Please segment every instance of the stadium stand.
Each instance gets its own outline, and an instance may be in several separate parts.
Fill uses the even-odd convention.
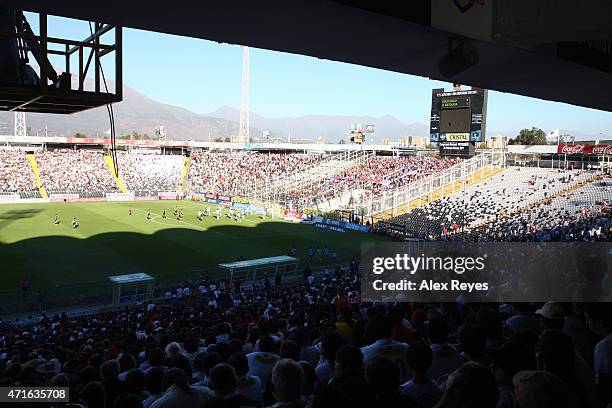
[[[353,263],[296,287],[267,287],[262,290],[231,290],[221,282],[202,281],[182,284],[167,292],[165,300],[100,314],[72,317],[65,314],[13,320],[0,324],[0,383],[4,386],[68,386],[70,402],[87,408],[104,407],[317,407],[446,407],[450,400],[470,401],[465,407],[510,407],[522,401],[552,399],[552,405],[520,405],[539,407],[600,407],[610,400],[610,389],[596,377],[606,378],[610,365],[611,312],[609,303],[586,304],[581,308],[550,302],[542,305],[514,304],[368,304],[359,302],[359,276],[357,263]]]
[[[26,153],[20,150],[0,148],[0,195],[18,194],[23,198],[34,198],[39,196],[36,184],[36,179],[26,159]]]
[[[396,157],[374,156],[367,160],[337,174],[332,175],[321,180],[317,183],[292,193],[291,198],[295,205],[307,207],[330,207],[329,203],[347,193],[350,198],[350,203],[354,205],[375,195],[379,195],[386,191],[390,191],[450,167],[458,163],[461,159],[443,159],[435,157]]]
[[[253,186],[265,183],[266,180],[273,180],[281,176],[286,177],[290,173],[302,170],[316,163],[320,157],[315,155],[260,153],[250,152],[222,153],[204,153],[194,152],[191,157],[189,176],[190,187],[192,192],[207,192],[230,195],[247,194]]]
[[[315,275],[305,268],[303,281],[274,285],[267,281],[246,289],[203,278],[158,289],[157,300],[94,314],[64,313],[0,321],[0,386],[69,386],[70,407],[99,408],[142,407],[146,408],[279,407],[451,407],[460,402],[462,407],[606,407],[611,403],[612,313],[609,303],[586,304],[408,303],[361,303],[359,264],[355,262]],[[610,178],[592,171],[513,167],[460,191],[390,220],[428,239],[521,240],[609,240],[611,236]],[[189,176],[191,190],[237,194],[249,191],[246,185],[317,166],[320,156],[243,153],[193,153]],[[44,185],[50,193],[77,192],[88,196],[119,190],[100,152],[72,150],[54,150],[35,153]],[[455,164],[451,159],[374,157],[323,181],[337,191],[360,184],[374,194],[400,186]],[[179,188],[184,156],[138,155],[121,153],[118,166],[129,189],[139,194]],[[0,148],[0,185],[3,193],[37,194],[36,181],[23,153]],[[317,190],[303,190],[299,199],[314,200],[323,196]]]
[[[119,168],[122,178],[128,190],[135,192],[136,195],[153,195],[158,192],[169,191],[178,191],[181,179],[181,173],[183,165],[183,155],[168,155],[148,154],[122,153],[118,155]]]
[[[494,223],[482,226],[469,234],[473,240],[485,239],[497,241],[507,241],[511,240],[526,241],[608,241],[612,234],[610,197],[612,197],[611,179],[602,177],[597,180],[578,187],[566,193],[545,201],[540,205],[525,209],[509,217]]]
[[[36,152],[36,159],[40,171],[42,183],[48,194],[64,194],[77,193],[84,197],[101,197],[108,192],[119,192],[118,187],[112,175],[104,163],[102,152],[79,150],[59,149]]]
[[[593,172],[576,170],[572,171],[562,171],[550,169],[522,167],[514,167],[496,175],[490,179],[471,186],[450,196],[446,196],[423,207],[416,209],[409,213],[389,219],[390,222],[405,226],[409,234],[420,237],[434,239],[446,234],[445,229],[449,232],[460,229],[464,232],[470,232],[474,227],[501,219],[514,212],[553,196],[593,177]]]

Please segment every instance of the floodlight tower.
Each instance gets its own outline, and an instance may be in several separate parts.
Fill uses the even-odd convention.
[[[239,139],[249,143],[249,48],[243,45],[243,61],[242,82],[241,101],[240,118]]]
[[[14,134],[14,135],[18,137],[22,137],[27,136],[27,130],[26,125],[25,112],[15,112]]]

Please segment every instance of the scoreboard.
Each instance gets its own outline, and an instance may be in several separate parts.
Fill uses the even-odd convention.
[[[441,155],[450,156],[474,156],[475,143],[485,141],[487,90],[472,87],[468,90],[459,90],[447,92],[442,88],[432,89],[432,102],[430,122],[430,142],[438,143]]]

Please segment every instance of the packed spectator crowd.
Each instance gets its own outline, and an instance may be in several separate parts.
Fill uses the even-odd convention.
[[[2,324],[0,331],[0,386],[68,386],[71,402],[88,408],[123,407],[165,408],[254,407],[415,407],[512,408],[604,407],[612,401],[612,311],[609,304],[530,304],[454,303],[432,304],[405,303],[393,304],[360,302],[358,265],[353,261],[350,266],[323,274],[318,280],[308,279],[299,287],[268,287],[265,291],[230,288],[221,283],[205,280],[160,303],[148,303],[129,309],[87,316],[43,316],[40,320],[18,319]]]
[[[149,192],[178,191],[180,186],[183,163],[183,155],[177,155],[146,154],[126,153],[122,152],[118,154],[118,161],[121,176],[128,190],[136,192]]]
[[[451,159],[428,156],[418,157],[401,157],[375,156],[339,174],[330,175],[319,182],[301,190],[292,192],[291,197],[295,204],[307,207],[319,205],[326,200],[330,200],[342,193],[348,191],[352,193],[351,202],[354,206],[362,201],[405,186],[411,183],[442,171],[460,163],[460,159]]]
[[[26,159],[26,155],[25,151],[0,148],[0,194],[7,193],[15,193],[32,191],[36,190],[36,179]]]
[[[320,157],[315,155],[299,154],[258,153],[254,152],[216,153],[209,152],[205,153],[195,152],[191,154],[191,162],[189,174],[190,189],[194,192],[206,192],[229,195],[237,195],[246,194],[254,189],[290,173],[300,171],[314,165],[319,161]]]
[[[93,195],[102,195],[106,192],[119,192],[117,184],[104,160],[102,151],[77,150],[73,149],[38,150],[35,155],[41,178],[42,183],[48,194],[87,193]]]

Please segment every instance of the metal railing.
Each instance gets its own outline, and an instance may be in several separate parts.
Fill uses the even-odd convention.
[[[482,176],[486,168],[505,168],[505,151],[494,149],[489,151],[484,151],[476,156],[455,165],[441,172],[419,180],[394,190],[385,191],[381,195],[373,197],[367,202],[357,207],[355,213],[360,216],[369,217],[389,211],[394,215],[397,208],[418,199],[426,198],[430,202],[435,192],[447,186],[454,192],[463,188],[471,176],[476,176],[480,171]],[[462,183],[457,186],[458,182]]]

